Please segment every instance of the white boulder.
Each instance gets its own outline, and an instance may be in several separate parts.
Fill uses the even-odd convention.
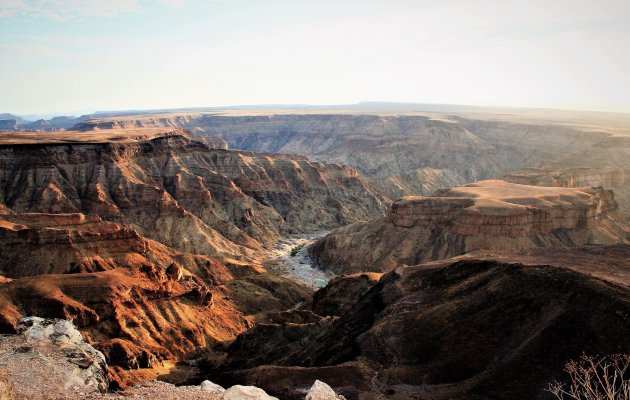
[[[278,400],[277,398],[269,395],[263,390],[259,388],[252,386],[247,386],[235,385],[226,390],[222,398],[224,400]]]
[[[225,394],[225,390],[223,387],[208,380],[206,380],[201,383],[200,388],[204,391],[211,393],[217,396],[217,397],[221,397]]]
[[[345,399],[342,395],[337,395],[333,389],[328,385],[322,381],[316,380],[310,389],[305,398],[305,400],[338,400]]]

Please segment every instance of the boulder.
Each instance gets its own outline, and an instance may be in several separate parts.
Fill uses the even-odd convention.
[[[61,384],[65,387],[80,387],[90,391],[104,391],[108,388],[107,367],[104,355],[85,341],[80,333],[70,321],[58,319],[48,319],[32,316],[20,319],[17,324],[17,332],[22,335],[26,343],[44,354],[60,354],[71,367],[67,369],[64,380]]]
[[[305,400],[338,400],[345,399],[342,395],[337,395],[333,389],[328,385],[322,381],[316,380],[310,389],[305,398]]]
[[[211,393],[217,396],[218,397],[222,397],[226,391],[223,387],[212,382],[208,380],[206,380],[201,383],[200,387],[203,391]]]
[[[269,395],[263,390],[259,388],[252,386],[247,386],[235,385],[226,390],[223,396],[222,400],[278,400],[277,398]]]

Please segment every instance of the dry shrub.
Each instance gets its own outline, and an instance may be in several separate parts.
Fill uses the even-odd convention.
[[[570,376],[570,386],[557,382],[550,384],[548,389],[558,400],[630,400],[630,355],[617,354],[603,357],[593,357],[584,355],[577,361],[571,361],[565,365],[565,369]]]

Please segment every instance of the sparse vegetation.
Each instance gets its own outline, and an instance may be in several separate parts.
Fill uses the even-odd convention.
[[[557,382],[550,384],[548,389],[557,399],[562,400],[630,400],[630,355],[617,354],[609,356],[599,357],[582,356],[579,361],[571,361],[565,365],[565,369],[570,376],[571,383],[568,387],[564,384]]]
[[[290,253],[291,257],[295,257],[298,253],[304,246],[304,244],[300,244],[300,245],[295,246],[292,248]]]

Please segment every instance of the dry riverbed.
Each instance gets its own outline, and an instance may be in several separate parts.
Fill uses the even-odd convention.
[[[315,289],[325,286],[334,274],[318,269],[306,253],[306,247],[318,239],[326,235],[329,231],[318,231],[312,233],[292,235],[282,239],[275,244],[267,253],[266,259],[263,264],[271,272],[279,275],[288,277]]]

